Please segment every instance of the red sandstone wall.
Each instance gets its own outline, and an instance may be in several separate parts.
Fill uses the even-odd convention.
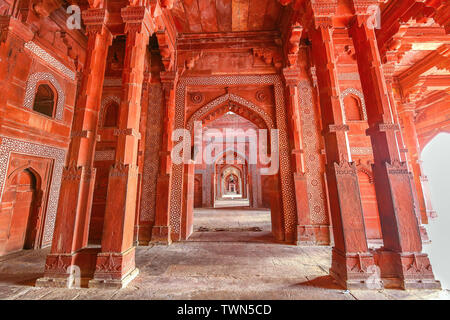
[[[30,168],[40,182],[39,190],[34,190],[39,196],[39,208],[35,208],[39,223],[36,230],[37,238],[36,246],[47,245],[51,242],[62,168],[65,160],[64,155],[69,145],[72,121],[77,93],[78,77],[77,73],[82,67],[84,62],[86,41],[84,36],[78,31],[67,30],[61,19],[64,15],[63,11],[57,11],[52,16],[44,17],[29,9],[8,17],[2,17],[0,24],[10,27],[2,32],[0,43],[0,92],[0,147],[2,151],[0,165],[4,168],[9,168],[0,177],[0,187],[3,192],[2,199],[2,210],[19,213],[18,207],[22,205],[17,192],[15,197],[10,191],[16,188],[10,175],[16,169],[24,170]],[[53,86],[56,98],[54,117],[48,117],[32,110],[36,88],[41,82]],[[27,217],[20,218],[13,214],[9,219],[18,225],[7,227],[5,220],[0,221],[0,227],[7,232],[9,239],[22,239],[26,231]],[[21,249],[23,242],[14,240],[16,245],[8,245],[0,250],[3,253]],[[0,12],[9,10],[8,2],[2,1],[0,5]],[[8,152],[13,152],[8,158]]]

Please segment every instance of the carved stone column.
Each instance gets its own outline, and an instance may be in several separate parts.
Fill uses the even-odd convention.
[[[261,206],[260,195],[258,192],[258,185],[261,185],[263,181],[261,177],[258,173],[258,169],[259,170],[255,164],[249,164],[249,171],[251,176],[250,180],[251,186],[251,191],[252,193],[250,197],[251,201],[251,207],[254,208],[258,208]]]
[[[87,60],[82,76],[80,95],[77,101],[75,110],[70,143],[67,161],[67,165],[64,169],[51,252],[47,257],[44,277],[38,280],[36,284],[42,286],[70,287],[74,279],[70,279],[69,268],[75,265],[79,267],[83,278],[92,276],[94,267],[95,253],[90,250],[81,250],[88,245],[88,235],[95,177],[95,170],[93,164],[97,134],[98,117],[106,65],[106,59],[109,47],[112,43],[112,35],[105,25],[109,13],[104,9],[91,9],[84,12],[83,16],[87,29],[88,37]]]
[[[122,17],[125,23],[125,32],[127,36],[123,75],[122,80],[123,96],[121,100],[120,110],[119,127],[115,132],[118,137],[118,142],[115,163],[110,170],[101,251],[97,256],[96,267],[94,279],[89,282],[89,287],[100,287],[121,288],[125,286],[138,274],[138,270],[135,266],[135,249],[133,245],[133,240],[136,204],[137,199],[138,173],[137,161],[138,151],[138,142],[140,138],[139,128],[141,108],[142,86],[144,78],[144,63],[149,37],[153,30],[152,26],[148,25],[151,19],[145,7],[127,7],[122,9]]]
[[[422,223],[428,223],[428,218],[432,217],[434,214],[429,197],[427,185],[427,178],[423,173],[421,162],[421,150],[419,145],[417,133],[414,120],[415,118],[415,109],[414,104],[401,104],[398,112],[401,123],[402,129],[404,135],[404,139],[408,152],[408,159],[414,178],[414,183],[417,190],[420,214],[420,219]]]
[[[143,232],[141,230],[141,219],[140,218],[143,183],[144,167],[147,132],[147,123],[149,103],[149,90],[151,78],[150,72],[147,69],[144,75],[144,79],[142,89],[141,107],[140,126],[140,138],[138,149],[138,159],[137,161],[139,173],[138,178],[138,186],[137,201],[135,219],[135,232],[134,239],[136,245],[140,245],[140,236]],[[148,240],[144,240],[144,244],[148,244]],[[146,225],[142,225],[145,230]]]
[[[193,160],[189,161],[191,162],[185,164],[183,184],[184,184],[183,189],[184,194],[182,206],[183,211],[181,223],[181,239],[186,241],[193,232],[194,198],[194,190],[195,168],[195,164]]]
[[[358,14],[350,25],[350,34],[354,43],[362,86],[366,100],[369,128],[367,132],[371,139],[373,148],[374,158],[373,172],[384,243],[384,247],[377,252],[377,262],[381,269],[381,276],[386,287],[417,288],[440,288],[440,283],[435,280],[427,254],[422,253],[422,243],[414,203],[414,193],[406,163],[400,161],[400,153],[395,134],[399,128],[393,121],[386,84],[374,30],[366,22],[368,18]],[[366,12],[360,8],[356,12]]]
[[[331,275],[342,285],[347,288],[363,287],[367,288],[365,283],[371,274],[371,268],[374,264],[374,258],[368,249],[357,171],[355,165],[351,160],[347,136],[348,126],[344,124],[342,109],[339,97],[340,93],[337,74],[335,49],[333,44],[331,22],[322,17],[321,19],[316,18],[315,29],[310,32],[312,36],[312,51],[317,71],[319,94],[327,160],[326,169],[326,174],[334,237],[334,246],[332,252],[332,266],[330,270]]]
[[[399,83],[394,78],[396,56],[395,51],[387,51],[384,60],[383,69],[390,107],[391,113],[393,117],[393,123],[401,126],[403,120],[399,115],[399,110],[402,110],[403,102],[402,104],[401,90],[399,87]],[[420,179],[416,178],[416,174],[410,173],[410,177],[415,188],[413,188],[413,195],[415,206],[416,215],[418,220],[422,242],[429,242],[429,237],[423,223],[428,223],[427,210],[425,207],[431,208],[431,202],[426,203],[425,200],[427,198],[424,190],[426,189],[426,182],[423,188],[421,184],[416,186],[416,181],[420,181]],[[411,137],[410,132],[403,129],[396,131],[396,138],[400,153],[400,161],[405,162],[409,161],[408,165],[411,171],[412,166],[411,159],[412,158],[407,145],[410,141]],[[418,147],[417,134],[413,133],[413,135]],[[412,122],[414,132],[415,130],[414,122]],[[428,212],[431,214],[432,210]]]
[[[307,181],[305,173],[305,167],[303,143],[303,137],[302,133],[298,91],[298,86],[300,79],[300,69],[291,67],[283,69],[283,74],[286,86],[287,103],[288,107],[288,114],[290,130],[290,136],[292,152],[293,174],[295,189],[295,193],[297,212],[297,236],[296,240],[298,244],[303,243],[315,243],[314,236],[314,232],[309,232],[311,228],[311,223],[309,215],[310,211],[308,200]]]
[[[165,114],[163,118],[163,122],[162,145],[160,157],[160,168],[157,180],[157,188],[156,192],[157,198],[155,218],[155,223],[152,229],[152,235],[151,242],[153,243],[170,245],[172,243],[169,214],[169,200],[171,165],[170,151],[172,147],[172,143],[171,138],[172,134],[175,109],[175,89],[177,77],[175,72],[161,72],[161,81],[163,86],[165,102]]]

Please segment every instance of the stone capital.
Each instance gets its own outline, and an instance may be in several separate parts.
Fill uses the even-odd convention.
[[[352,0],[354,10],[356,15],[370,15],[371,13],[369,12],[371,7],[375,8],[375,6],[379,7],[379,0]]]
[[[314,28],[317,29],[327,29],[325,28],[333,29],[332,19],[333,18],[329,17],[318,16],[320,17],[315,16],[313,21],[314,23]]]
[[[311,1],[311,7],[313,14],[313,22],[315,29],[324,28],[329,28],[333,26],[332,19],[336,12],[338,5],[338,0],[332,0],[324,2],[315,1]]]
[[[121,9],[121,14],[122,18],[125,23],[125,33],[145,33],[149,35],[153,34],[156,28],[152,18],[151,14],[147,8],[143,6],[128,6]]]
[[[178,75],[177,72],[173,71],[163,71],[165,72],[161,72],[160,75],[161,81],[165,90],[173,90],[178,79]]]
[[[109,12],[105,9],[90,9],[83,11],[82,15],[83,21],[86,26],[86,32],[88,36],[103,35],[107,38],[110,46],[112,44],[113,36],[111,32],[107,27],[107,23],[109,19]]]
[[[300,80],[300,78],[301,72],[299,68],[293,67],[288,67],[290,68],[285,68],[281,71],[283,71],[283,77],[285,82],[287,86],[297,86]]]
[[[82,17],[84,24],[88,26],[99,25],[106,25],[109,19],[109,12],[104,8],[101,8],[97,9],[88,9],[83,11],[82,13]]]

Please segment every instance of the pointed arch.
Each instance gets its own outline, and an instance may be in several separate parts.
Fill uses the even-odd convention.
[[[189,131],[193,131],[194,122],[199,121],[203,119],[209,114],[228,101],[235,103],[241,106],[260,117],[264,122],[267,129],[271,129],[275,128],[273,121],[270,115],[257,106],[251,102],[237,95],[230,93],[221,96],[208,103],[195,112],[189,119],[187,123],[186,127]],[[240,115],[239,113],[236,114]]]
[[[347,116],[345,112],[344,103],[345,98],[350,95],[352,95],[356,97],[360,100],[361,106],[362,120],[367,121],[367,112],[365,100],[364,95],[362,92],[354,88],[347,88],[347,89],[343,91],[340,95],[340,101],[342,109],[342,113],[344,121],[345,122],[347,122]]]
[[[114,103],[120,106],[121,99],[117,96],[107,96],[102,100],[99,117],[98,122],[98,127],[103,127],[104,122],[107,111],[108,108],[111,103]]]
[[[238,157],[240,157],[245,160],[243,161],[248,164],[248,157],[237,150],[233,148],[228,148],[226,149],[221,151],[214,159],[213,163],[216,164],[218,160],[224,156],[226,156],[226,154],[230,152],[235,153],[236,153],[238,159]]]
[[[39,72],[33,74],[29,76],[27,84],[23,106],[33,111],[34,102],[39,82],[45,82],[50,83],[53,87],[57,95],[56,100],[56,109],[54,113],[55,119],[59,120],[63,120],[63,116],[65,100],[65,95],[63,90],[61,86],[53,74],[46,72]]]
[[[29,165],[24,165],[17,168],[9,174],[9,175],[6,180],[6,185],[8,185],[13,178],[19,174],[24,171],[28,171],[34,177],[35,181],[36,188],[37,190],[41,188],[41,184],[42,180],[41,176],[38,172],[33,166]]]
[[[368,167],[362,164],[357,164],[356,167],[358,172],[363,173],[367,176],[370,183],[373,184],[374,182],[374,175],[371,169]]]

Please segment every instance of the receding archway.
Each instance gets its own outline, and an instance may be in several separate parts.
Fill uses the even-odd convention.
[[[192,133],[194,128],[194,122],[201,122],[203,134],[208,142],[202,145],[202,152],[208,147],[214,149],[212,162],[208,165],[202,162],[196,164],[195,172],[196,180],[201,176],[202,187],[213,200],[209,208],[196,209],[193,220],[195,233],[190,239],[195,241],[199,239],[198,230],[203,232],[201,237],[204,241],[205,233],[219,231],[219,239],[228,239],[230,233],[239,234],[241,241],[250,241],[263,238],[270,242],[273,234],[281,236],[283,226],[279,201],[279,197],[273,200],[269,199],[262,201],[262,176],[259,170],[266,165],[258,163],[250,163],[249,159],[256,154],[256,149],[252,155],[250,143],[257,142],[258,130],[265,129],[269,135],[268,129],[274,129],[274,124],[269,115],[254,105],[248,102],[244,104],[239,103],[243,99],[233,94],[226,94],[226,98],[220,97],[197,110],[187,122],[186,126]],[[232,138],[226,136],[218,140],[208,140],[210,132],[215,130],[224,133],[227,129]],[[280,192],[269,192],[275,187],[272,182],[265,193],[269,198]],[[189,221],[189,209],[182,213],[186,217],[181,221]],[[263,203],[269,204],[267,209],[263,207]],[[194,204],[201,202],[194,198]],[[273,219],[281,220],[272,223]],[[272,233],[274,226],[277,230]],[[200,194],[196,192],[194,196]]]
[[[255,170],[254,166],[249,169],[248,157],[231,148],[224,151],[217,156],[214,162],[214,208],[239,207],[250,207],[257,208],[256,200],[249,197],[253,186],[257,186],[260,182],[259,180],[249,176],[249,171]]]

